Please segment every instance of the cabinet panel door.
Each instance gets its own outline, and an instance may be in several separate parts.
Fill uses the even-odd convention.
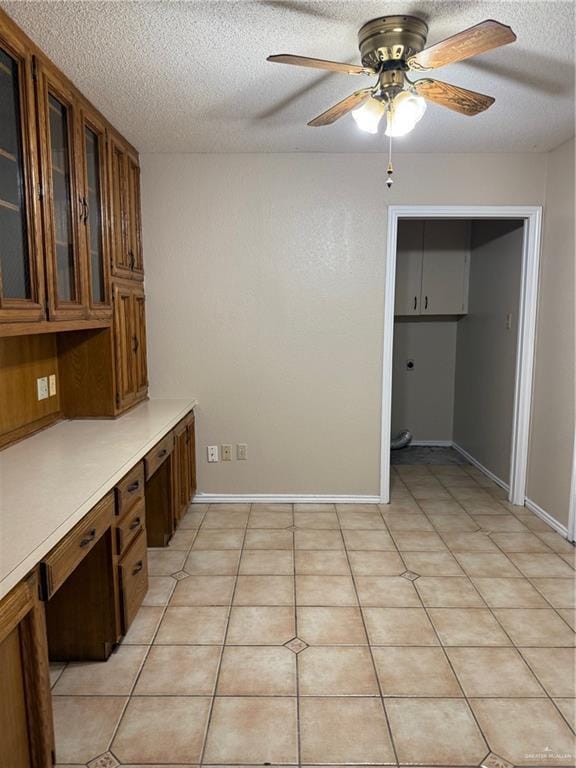
[[[116,375],[116,390],[117,408],[122,409],[128,407],[135,401],[134,365],[134,320],[132,290],[116,285],[114,291],[114,332]]]
[[[127,241],[126,229],[127,225],[127,159],[122,144],[112,135],[109,142],[109,158],[110,192],[111,259],[112,271],[115,276],[122,277],[129,276],[130,271],[126,245]]]
[[[22,656],[19,630],[17,626],[0,644],[0,667],[3,671],[1,677],[3,695],[0,698],[0,758],[4,757],[12,768],[27,768],[31,765],[30,752],[28,742],[28,720],[26,708],[26,701],[25,684],[23,671],[24,663]]]
[[[136,288],[133,292],[134,336],[133,342],[134,354],[134,383],[135,395],[137,399],[141,399],[146,396],[148,384],[147,366],[146,332],[145,309],[145,297],[142,289]]]
[[[0,321],[31,321],[44,319],[43,267],[38,188],[36,122],[32,76],[32,56],[16,35],[3,28],[0,32],[0,298]]]
[[[112,307],[110,279],[109,235],[107,223],[107,189],[106,130],[105,126],[96,115],[86,108],[80,110],[80,140],[82,148],[82,192],[81,199],[82,209],[81,216],[82,242],[85,261],[88,267],[88,280],[89,314],[93,317],[111,317]]]
[[[111,184],[111,204],[110,208],[112,239],[112,272],[114,276],[126,279],[143,280],[143,269],[141,239],[141,222],[139,168],[137,158],[118,136],[113,134],[110,138],[109,160]]]
[[[86,276],[80,248],[80,219],[84,214],[78,178],[80,151],[75,128],[77,106],[75,96],[60,79],[58,75],[43,65],[38,65],[38,107],[41,135],[41,157],[43,200],[43,213],[45,241],[49,315],[51,319],[80,319],[87,316]]]
[[[425,221],[424,232],[424,253],[422,273],[422,299],[421,313],[438,315],[461,314],[466,312],[469,251],[469,223],[465,221],[437,221]]]
[[[415,315],[420,314],[420,300],[422,276],[423,252],[423,222],[419,220],[405,220],[399,222],[398,231],[395,294],[395,315]]]
[[[141,213],[140,190],[140,172],[138,164],[135,159],[129,155],[127,156],[128,198],[128,205],[127,209],[128,219],[128,254],[130,267],[133,278],[142,279],[143,275],[143,263],[141,241]]]

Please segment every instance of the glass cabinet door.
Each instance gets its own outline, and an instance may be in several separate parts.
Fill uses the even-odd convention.
[[[81,201],[83,212],[81,219],[85,228],[84,237],[85,256],[88,263],[90,315],[100,317],[110,317],[112,310],[110,288],[109,265],[109,249],[107,223],[106,188],[106,129],[95,116],[82,111],[81,128],[83,147],[83,161],[84,189]]]
[[[34,143],[35,139],[33,106],[31,97],[30,56],[0,39],[0,320],[38,320],[44,316],[41,301],[38,256],[38,234],[35,218],[34,188],[35,174]]]
[[[75,144],[75,98],[54,74],[42,67],[40,74],[39,107],[44,141],[42,145],[43,195],[46,241],[48,299],[50,319],[75,319],[86,317],[84,278],[80,256],[78,227],[86,212],[86,205],[77,197],[77,176],[75,162],[78,157]]]

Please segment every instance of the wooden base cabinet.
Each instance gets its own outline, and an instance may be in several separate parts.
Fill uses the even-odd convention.
[[[106,660],[121,636],[118,624],[117,599],[117,575],[114,565],[113,541],[114,497],[110,492],[41,562],[44,596],[47,601],[46,610],[49,655],[53,661],[87,660]]]
[[[44,607],[38,597],[38,578],[35,570],[30,576],[15,587],[0,603],[0,765],[6,768],[51,768],[54,761],[54,741],[44,611]]]
[[[173,466],[173,483],[174,515],[176,526],[184,514],[196,491],[196,468],[195,445],[195,422],[194,413],[190,412],[174,429],[175,444]]]
[[[145,298],[142,286],[136,283],[123,282],[114,284],[114,331],[116,378],[116,408],[121,411],[146,398],[148,385],[147,376],[145,309]]]

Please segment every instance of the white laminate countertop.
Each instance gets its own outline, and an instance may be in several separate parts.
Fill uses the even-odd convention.
[[[83,420],[63,421],[0,452],[0,598],[16,585],[165,434],[169,431],[197,404],[197,400],[175,399],[150,399],[115,420]]]

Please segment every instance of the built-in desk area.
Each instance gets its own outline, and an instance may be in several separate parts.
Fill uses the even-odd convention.
[[[195,492],[194,400],[149,400],[116,420],[66,421],[0,452],[0,688],[0,765],[15,768],[51,767],[53,760],[53,736],[47,660],[105,660],[127,631],[148,589],[146,546],[166,546],[183,511]]]

